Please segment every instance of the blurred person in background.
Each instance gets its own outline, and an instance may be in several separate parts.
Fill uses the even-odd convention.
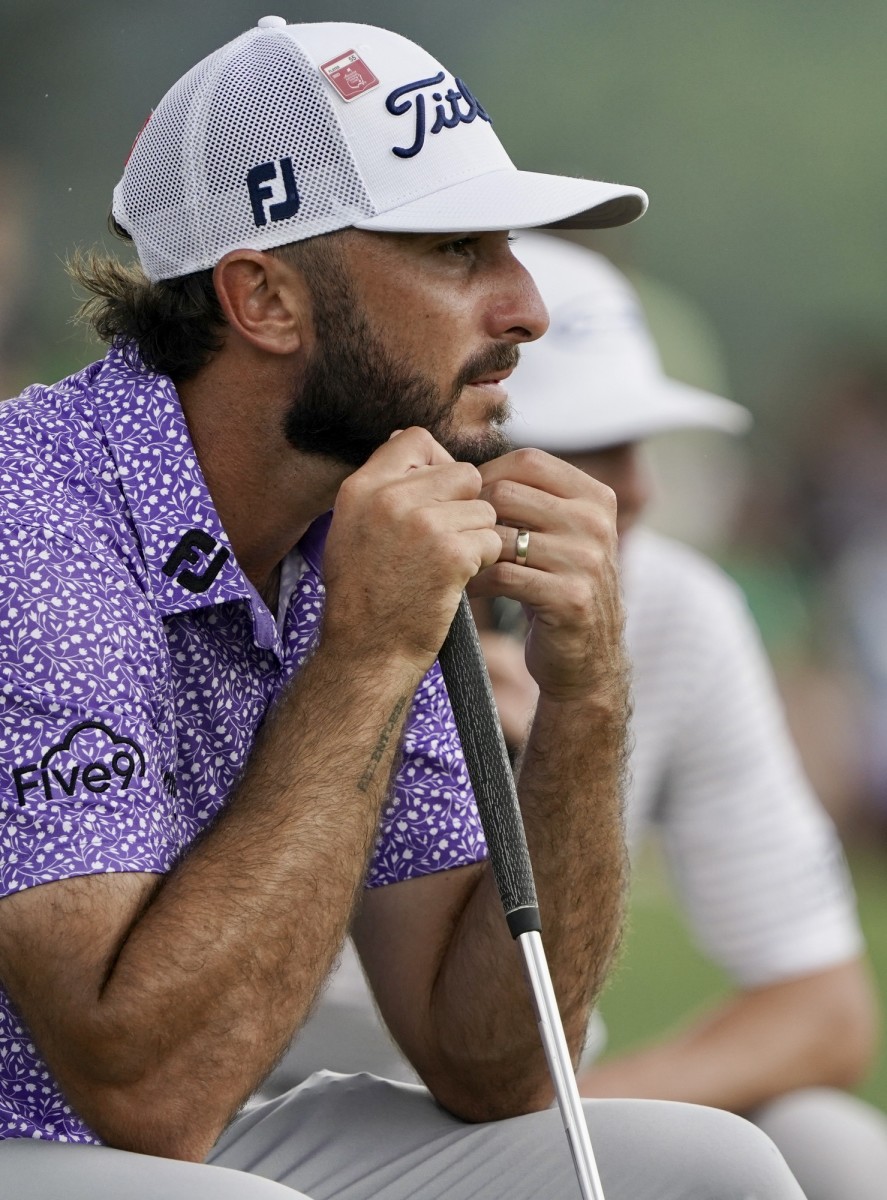
[[[514,416],[508,431],[514,443],[548,450],[611,486],[616,493],[629,652],[633,671],[633,736],[626,832],[632,853],[650,831],[660,840],[676,889],[699,946],[736,982],[735,995],[662,1041],[599,1063],[590,1045],[579,1080],[584,1094],[663,1097],[716,1105],[747,1115],[776,1140],[810,1200],[876,1200],[887,1177],[887,1119],[847,1092],[864,1074],[876,1047],[876,1008],[850,884],[837,834],[802,771],[757,631],[737,586],[706,557],[639,525],[652,493],[640,441],[668,429],[711,427],[737,432],[745,425],[741,408],[664,377],[636,295],[616,269],[598,255],[548,235],[522,235],[515,251],[534,276],[550,311],[550,331],[536,346],[527,347],[511,388]],[[523,686],[526,706],[533,689],[521,660],[501,638],[486,634],[497,696],[507,680],[511,699],[503,701],[511,741],[519,743],[528,718],[514,703]]]
[[[633,737],[627,815],[628,843],[634,853],[649,832],[660,839],[679,896],[699,945],[735,982],[731,998],[653,1045],[600,1062],[606,1032],[597,1014],[591,1024],[579,1082],[585,1095],[667,1098],[722,1107],[749,1117],[773,1136],[810,1200],[880,1200],[887,1175],[887,1119],[848,1092],[870,1063],[876,1039],[876,1010],[851,885],[836,832],[802,772],[759,636],[739,589],[715,564],[688,547],[639,526],[652,491],[640,442],[655,434],[690,427],[742,432],[750,418],[738,405],[665,377],[635,292],[616,268],[597,254],[549,235],[518,234],[515,251],[533,275],[550,311],[549,332],[527,348],[509,387],[514,411],[509,432],[515,444],[546,449],[609,485],[616,494],[629,653],[633,664]],[[355,1055],[362,1068],[396,1075],[404,1070],[375,1022],[354,957],[350,952],[282,1071],[296,1075]],[[497,600],[482,639],[508,743],[519,753],[535,705],[535,688],[524,663],[525,620],[519,607]]]
[[[817,384],[807,396],[809,414],[795,433],[797,463],[786,484],[789,517],[804,539],[805,565],[824,600],[823,615],[829,626],[821,635],[823,657],[853,673],[854,687],[857,812],[863,826],[887,834],[887,519],[887,361],[870,351],[847,347],[825,364],[817,360]]]

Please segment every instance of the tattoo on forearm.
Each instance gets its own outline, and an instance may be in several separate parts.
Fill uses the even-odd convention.
[[[383,728],[365,769],[357,784],[358,789],[365,793],[369,788],[379,763],[383,757],[393,734],[398,725],[402,713],[409,699],[407,695],[400,697],[388,718]]]

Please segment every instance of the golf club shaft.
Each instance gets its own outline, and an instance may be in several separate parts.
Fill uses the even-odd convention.
[[[518,936],[516,940],[523,954],[525,971],[536,1008],[537,1021],[566,1135],[568,1140],[583,1200],[605,1200],[593,1152],[572,1063],[561,1020],[540,933],[531,931]]]
[[[541,939],[541,925],[532,870],[515,783],[480,643],[467,597],[463,595],[439,657],[490,854],[490,860],[509,928],[523,952],[525,972],[535,1005],[540,1033],[583,1200],[604,1200],[570,1055]]]

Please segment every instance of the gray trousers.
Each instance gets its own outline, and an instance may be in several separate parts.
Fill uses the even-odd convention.
[[[749,1118],[766,1132],[781,1152],[809,1200],[883,1200],[887,1195],[887,1118],[880,1110],[844,1092],[829,1088],[809,1088],[786,1094],[751,1113]],[[278,1070],[266,1081],[263,1095],[270,1096],[287,1090],[323,1066],[343,1071],[367,1071],[389,1078],[415,1082],[417,1077],[396,1047],[376,1014],[356,956],[349,942],[325,996],[300,1033]]]
[[[831,1088],[809,1088],[786,1094],[753,1112],[750,1117],[776,1143],[809,1200],[882,1200],[887,1194],[887,1117],[878,1109],[849,1094]]]
[[[364,1075],[344,1076],[323,1071],[289,1093],[245,1111],[226,1131],[204,1165],[177,1162],[108,1149],[19,1140],[0,1142],[0,1196],[16,1200],[274,1200],[555,1200],[578,1200],[578,1188],[559,1114],[554,1110],[489,1124],[465,1125],[440,1109],[423,1088]],[[644,1100],[599,1100],[584,1103],[606,1200],[804,1200],[802,1191],[771,1141],[754,1125],[717,1109]]]

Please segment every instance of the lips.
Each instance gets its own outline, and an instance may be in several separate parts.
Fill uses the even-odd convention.
[[[512,369],[502,370],[476,379],[471,380],[468,385],[478,387],[483,386],[500,384],[512,374]]]

